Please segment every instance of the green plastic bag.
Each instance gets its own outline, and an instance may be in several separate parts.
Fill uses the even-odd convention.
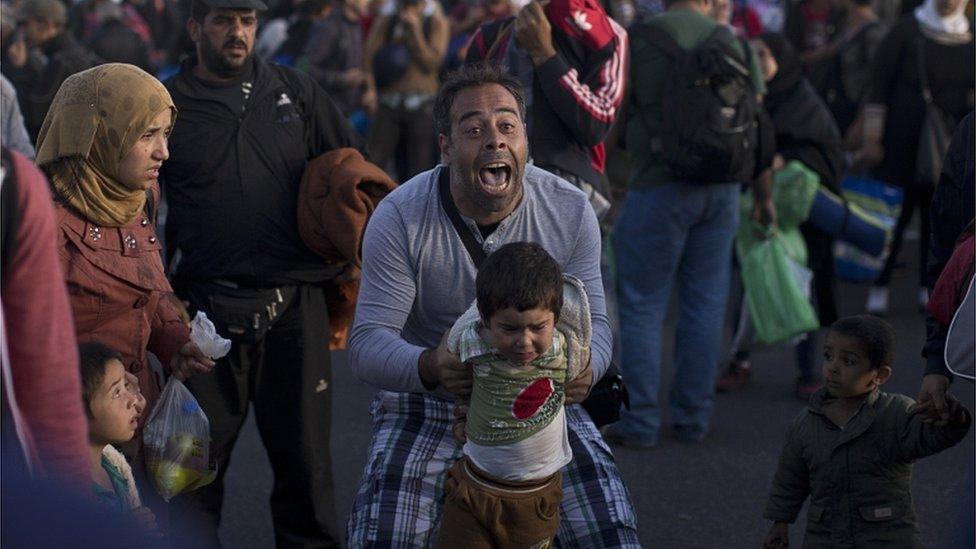
[[[768,238],[755,244],[740,258],[741,272],[748,308],[757,340],[767,345],[790,339],[797,335],[816,330],[819,326],[818,318],[804,289],[809,287],[811,273],[806,267],[790,258],[782,234],[774,233]]]
[[[735,243],[735,248],[740,265],[745,256],[756,246],[762,243],[771,237],[777,235],[788,258],[800,265],[806,265],[808,261],[808,250],[804,239],[798,228],[783,230],[777,227],[773,229],[765,227],[754,221],[750,220],[740,222],[737,231]]]
[[[777,214],[777,223],[780,229],[788,230],[797,228],[808,219],[815,197],[819,188],[819,176],[799,161],[791,160],[785,167],[774,174],[772,192]],[[751,188],[741,195],[740,200],[741,219],[749,219],[753,206],[753,194]]]

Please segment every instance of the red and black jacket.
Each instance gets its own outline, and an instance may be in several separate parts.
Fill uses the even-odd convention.
[[[544,8],[552,27],[552,37],[556,55],[535,68],[533,83],[533,102],[528,115],[532,120],[529,142],[535,163],[542,168],[550,167],[573,174],[601,189],[606,158],[603,142],[615,121],[624,96],[628,61],[628,44],[626,31],[609,17],[596,0],[551,0]],[[515,32],[512,17],[484,25],[474,34],[465,63],[484,61],[491,49],[491,61],[504,61],[511,31]]]

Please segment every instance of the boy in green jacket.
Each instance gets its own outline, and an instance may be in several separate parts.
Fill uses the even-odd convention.
[[[795,419],[788,432],[764,515],[774,523],[763,542],[764,549],[785,548],[788,544],[788,530],[809,495],[808,523],[803,548],[832,548],[859,547],[914,548],[921,547],[910,491],[911,474],[914,460],[937,453],[958,443],[968,432],[971,421],[970,413],[953,397],[950,406],[950,421],[944,426],[924,422],[914,413],[915,401],[907,396],[882,393],[879,388],[892,374],[894,332],[888,323],[874,316],[862,315],[840,319],[832,325],[826,339],[822,370],[825,386],[811,397],[809,406]]]

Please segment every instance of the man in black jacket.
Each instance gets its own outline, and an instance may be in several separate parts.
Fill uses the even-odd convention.
[[[211,420],[212,450],[220,475],[214,483],[177,499],[174,523],[178,530],[192,530],[190,521],[216,546],[225,471],[249,403],[254,405],[257,424],[276,478],[270,502],[278,546],[337,546],[329,445],[330,401],[329,329],[323,285],[336,274],[300,241],[297,226],[297,188],[307,160],[333,149],[359,145],[352,131],[326,93],[306,74],[260,61],[253,54],[258,11],[266,8],[260,0],[194,0],[187,26],[198,56],[185,62],[178,75],[165,82],[180,113],[170,140],[170,158],[162,170],[169,205],[167,243],[181,255],[173,282],[178,294],[215,321],[218,331],[235,342],[229,356],[219,361],[212,374],[186,382]],[[191,544],[199,545],[198,533]]]

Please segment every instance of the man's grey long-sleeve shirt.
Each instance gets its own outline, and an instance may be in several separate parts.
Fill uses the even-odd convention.
[[[426,392],[418,373],[419,356],[427,348],[436,347],[457,319],[475,299],[476,269],[439,200],[438,179],[448,168],[442,165],[412,178],[384,199],[368,224],[363,244],[363,269],[356,314],[349,342],[350,365],[357,377],[381,389],[402,392]],[[462,218],[487,254],[510,242],[531,241],[542,245],[566,271],[582,280],[588,292],[592,319],[591,364],[594,382],[604,375],[610,361],[612,344],[600,272],[601,241],[597,221],[583,191],[543,170],[527,165],[524,180],[524,195],[517,208],[484,240],[472,219]]]

